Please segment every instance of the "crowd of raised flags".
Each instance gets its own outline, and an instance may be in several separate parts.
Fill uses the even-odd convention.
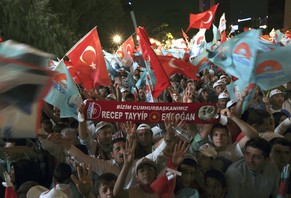
[[[124,70],[128,73],[127,82],[128,88],[133,92],[135,91],[134,87],[139,87],[142,85],[148,85],[148,102],[156,100],[161,94],[170,84],[169,78],[177,72],[193,80],[199,80],[199,72],[210,68],[211,63],[217,66],[228,74],[234,76],[237,80],[230,84],[228,87],[231,99],[236,99],[236,94],[233,90],[241,92],[247,87],[251,85],[252,88],[258,86],[263,90],[268,90],[288,82],[291,70],[288,64],[291,60],[289,55],[291,48],[289,42],[290,38],[288,34],[284,34],[279,30],[273,31],[268,35],[262,35],[261,30],[255,29],[241,33],[232,38],[226,39],[226,24],[225,13],[220,18],[218,28],[212,23],[218,6],[218,4],[206,11],[198,14],[190,14],[190,20],[188,29],[195,28],[199,30],[189,42],[187,34],[182,29],[182,35],[184,39],[178,39],[176,43],[174,41],[171,49],[167,49],[150,42],[150,38],[147,34],[146,30],[142,27],[136,28],[136,35],[137,41],[135,45],[133,34],[112,54],[103,50],[101,45],[96,26],[70,49],[62,59],[57,61],[50,61],[46,64],[40,66],[49,65],[50,69],[54,72],[51,89],[45,98],[45,101],[61,109],[61,117],[72,117],[76,118],[76,109],[81,100],[78,86],[82,86],[87,90],[91,90],[101,86],[107,86],[111,85],[120,70]],[[1,44],[2,51],[1,57],[6,58],[18,53],[26,54],[31,47],[19,44],[10,45],[7,40]],[[140,79],[135,83],[133,80],[133,72],[137,67],[144,71]],[[213,41],[207,42],[205,36],[205,32],[213,25]],[[42,57],[41,53],[36,53],[39,59],[47,60],[47,57]],[[2,79],[2,87],[7,84],[6,79]],[[1,65],[1,69],[5,68],[5,60]],[[251,100],[252,94],[249,94],[250,99],[245,102]],[[4,76],[7,72],[0,72]],[[23,67],[28,67],[25,63]],[[0,99],[4,100],[2,96]]]
[[[8,41],[0,43],[0,125],[2,137],[34,137],[29,131],[33,131],[37,128],[38,120],[37,116],[41,108],[38,103],[43,100],[59,108],[61,113],[60,117],[73,117],[77,119],[77,109],[82,100],[78,87],[82,86],[88,90],[95,89],[99,86],[110,86],[120,70],[126,70],[128,74],[128,88],[134,93],[134,87],[138,87],[142,84],[147,86],[147,102],[154,102],[170,84],[170,77],[177,72],[194,80],[199,80],[199,72],[211,68],[211,63],[238,79],[227,86],[231,99],[238,99],[238,94],[243,92],[245,88],[252,90],[245,101],[244,108],[252,99],[256,85],[262,90],[269,90],[290,81],[291,69],[290,65],[291,59],[290,35],[274,29],[269,35],[262,35],[261,30],[255,29],[241,33],[231,38],[227,38],[225,13],[221,16],[218,28],[213,24],[215,13],[218,8],[218,4],[206,11],[198,14],[190,14],[189,26],[186,32],[182,31],[183,39],[179,40],[180,44],[170,49],[165,49],[160,46],[155,46],[151,43],[146,31],[143,27],[137,27],[136,32],[137,41],[135,45],[133,34],[112,54],[103,50],[101,45],[96,26],[68,51],[62,60],[51,61],[52,57],[28,46]],[[135,85],[132,72],[139,67],[144,73]],[[212,25],[213,41],[207,43],[205,33]],[[189,42],[187,33],[191,28],[200,29]],[[21,123],[31,123],[25,125]]]

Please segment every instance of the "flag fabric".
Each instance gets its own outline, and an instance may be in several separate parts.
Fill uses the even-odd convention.
[[[258,53],[265,52],[276,49],[277,48],[281,46],[279,44],[275,44],[273,43],[269,40],[266,39],[268,38],[261,36],[259,38],[259,49]]]
[[[174,57],[168,56],[158,56],[158,58],[162,65],[168,77],[169,77],[177,73],[179,73],[183,75],[195,80],[199,80],[199,79],[196,75],[198,72],[199,74],[198,68],[194,66],[190,63],[188,63],[182,60],[178,59]]]
[[[76,69],[84,87],[88,90],[95,88],[102,85],[107,86],[111,84],[111,80],[108,73],[101,45],[96,27],[94,27],[91,31],[84,36],[66,55],[71,59],[72,65]]]
[[[68,70],[71,76],[76,84],[81,85],[82,83],[82,82],[79,76],[78,72],[74,66],[73,68],[71,61],[67,60],[69,61],[64,61],[64,63]],[[56,66],[49,69],[54,70],[55,70],[55,69],[59,62],[55,65]]]
[[[281,40],[285,38],[286,38],[285,34],[283,34],[280,30],[276,30],[275,33],[275,37],[273,38],[275,38],[277,43],[281,43]]]
[[[152,69],[156,77],[156,84],[152,93],[154,98],[158,98],[161,93],[170,85],[170,83],[169,79],[160,62],[157,56],[151,46],[148,35],[143,27],[139,27],[136,29],[137,35],[139,38],[140,45],[144,60],[149,61]]]
[[[223,13],[220,19],[219,25],[218,29],[221,36],[221,43],[225,42],[226,40],[226,24],[225,13]]]
[[[133,59],[132,59],[134,51],[134,47],[135,47],[133,38],[131,35],[118,49],[116,53],[119,58],[121,59],[122,65],[127,67],[131,67],[133,63]]]
[[[0,137],[5,138],[35,138],[37,130],[38,130],[40,121],[39,122],[41,107],[41,101],[47,93],[52,83],[51,80],[53,72],[47,69],[48,58],[53,58],[53,56],[40,51],[29,46],[11,41],[5,41],[0,44],[0,133]]]
[[[226,31],[223,31],[221,35],[221,43],[225,42],[227,40]]]
[[[194,35],[190,42],[189,47],[191,51],[191,57],[195,57],[199,55],[200,53],[206,49],[206,42],[205,35],[206,29],[201,29],[196,33],[195,37]]]
[[[213,24],[212,23],[213,29],[212,27],[213,35],[213,41],[211,42],[216,43],[217,42],[220,36],[219,36],[218,32],[218,28]]]
[[[59,108],[60,110],[60,117],[62,118],[69,117],[73,117],[78,120],[77,114],[78,116],[77,109],[81,102],[81,96],[78,89],[67,68],[65,65],[63,60],[61,60],[55,69],[55,73],[53,77],[53,85],[46,97],[45,96],[45,101],[54,106]]]
[[[122,67],[122,63],[120,59],[116,54],[112,54],[103,50],[104,55],[106,64],[107,70],[109,73],[110,77],[112,81],[116,78],[115,77],[119,76],[118,70],[119,71]]]
[[[241,79],[239,79],[227,85],[227,90],[229,94],[231,100],[238,101],[246,88],[248,89],[248,95],[245,97],[242,108],[242,113],[247,109],[250,103],[251,102],[253,101],[255,94],[256,90],[256,86],[254,83],[250,83]]]
[[[220,33],[220,34],[224,31],[226,30],[226,23],[225,14],[224,12],[220,18],[220,20],[219,24],[218,29]]]
[[[259,46],[259,40],[258,38],[261,33],[260,30],[251,30],[240,34],[230,39],[223,43],[213,51],[208,50],[208,59],[227,73],[242,79],[249,82],[253,74],[255,60]]]
[[[289,164],[287,164],[283,169],[281,172],[279,187],[278,193],[276,197],[277,198],[281,198],[288,197],[287,188],[288,190],[288,183],[290,175]]]
[[[138,81],[137,81],[135,86],[139,89],[140,88],[144,87],[146,83],[147,69],[145,68],[141,68],[141,70],[142,72],[140,77]]]
[[[148,73],[150,72],[146,72],[146,81],[145,90],[146,98],[146,102],[154,102],[154,99],[152,93],[153,89],[153,85],[150,74]]]
[[[271,89],[290,81],[291,71],[290,63],[291,61],[291,46],[285,46],[283,47],[279,47],[273,50],[261,53],[257,55],[255,65],[254,74],[254,78],[256,83],[261,89],[266,90]]]
[[[217,4],[213,6],[208,10],[204,12],[197,14],[190,14],[189,25],[189,26],[186,32],[187,32],[192,28],[202,29],[201,28],[209,29],[211,25],[213,20],[214,20],[215,15],[218,5],[219,4]]]
[[[210,67],[210,60],[209,62],[207,55],[209,54],[205,51],[201,53],[201,54],[194,58],[190,59],[190,61],[196,68],[197,66],[198,71],[200,72],[206,69],[209,69]]]
[[[12,186],[8,186],[10,187],[6,187],[5,190],[5,198],[18,198],[17,194]]]
[[[179,49],[163,49],[161,50],[162,54],[162,55],[167,56],[172,56],[176,58],[181,59],[183,58],[185,54],[185,50]]]

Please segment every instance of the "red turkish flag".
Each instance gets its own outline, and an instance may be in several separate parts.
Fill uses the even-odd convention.
[[[132,36],[131,36],[122,44],[122,47],[132,58],[134,53],[135,47],[134,41]]]
[[[128,67],[132,66],[133,62],[133,55],[135,46],[134,41],[132,36],[130,36],[119,48],[116,53],[119,57],[124,65]]]
[[[202,29],[201,28],[209,29],[212,24],[213,19],[214,19],[217,8],[219,4],[217,4],[213,6],[208,10],[204,12],[197,14],[190,14],[190,19],[189,26],[186,32],[190,30],[192,28]]]
[[[66,66],[69,72],[75,83],[80,85],[81,83],[82,85],[82,82],[80,78],[78,73],[80,73],[75,69],[76,68],[72,66],[72,62],[70,61],[64,61],[64,63]]]
[[[199,79],[195,74],[199,73],[198,68],[199,67],[196,67],[190,63],[188,63],[182,60],[178,59],[174,57],[168,56],[158,56],[158,58],[163,66],[164,69],[168,76],[172,76],[174,74],[179,73],[190,78],[194,80],[199,80]]]
[[[152,69],[156,77],[156,85],[152,93],[152,94],[154,98],[158,98],[159,96],[170,84],[169,78],[166,73],[163,67],[154,51],[151,47],[151,46],[148,35],[147,34],[143,27],[138,27],[136,30],[137,35],[139,38],[140,47],[143,55],[144,60],[149,61]]]
[[[72,65],[77,73],[85,89],[89,90],[101,85],[106,86],[110,85],[112,83],[107,70],[105,61],[96,27],[95,27],[86,35],[66,54],[71,61]]]
[[[225,42],[227,39],[226,35],[226,31],[224,30],[221,35],[221,43]]]

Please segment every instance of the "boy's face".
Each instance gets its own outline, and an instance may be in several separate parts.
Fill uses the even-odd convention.
[[[156,179],[157,175],[156,168],[153,166],[149,164],[143,164],[145,165],[141,165],[137,170],[137,172],[136,177],[138,182],[143,186],[149,185]]]
[[[212,136],[212,141],[216,148],[218,149],[223,148],[227,146],[229,141],[228,131],[224,128],[215,128]]]
[[[113,191],[115,183],[115,181],[111,181],[109,184],[100,184],[100,186],[98,190],[98,198],[113,198]]]
[[[208,198],[220,198],[224,197],[226,190],[227,189],[224,189],[220,182],[216,178],[208,177],[207,177],[205,181],[205,192]]]
[[[147,146],[152,145],[152,137],[153,139],[152,131],[148,129],[141,129],[137,131],[137,139],[138,143],[142,146]]]
[[[178,176],[178,183],[182,183],[184,187],[189,187],[193,182],[195,178],[196,168],[196,167],[185,164],[181,164],[178,169],[178,170],[183,173],[182,174],[179,178]]]

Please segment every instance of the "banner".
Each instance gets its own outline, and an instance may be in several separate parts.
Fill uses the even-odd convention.
[[[60,117],[63,118],[69,117],[73,117],[77,120],[77,109],[79,105],[82,101],[81,96],[78,89],[67,68],[65,65],[63,60],[61,60],[58,64],[54,70],[55,71],[55,75],[53,77],[53,85],[45,98],[45,101],[54,106],[59,108],[60,110]]]
[[[47,93],[51,85],[51,81],[53,72],[46,69],[49,58],[53,58],[53,56],[40,51],[27,45],[22,44],[11,41],[6,41],[0,44],[0,138],[35,138],[40,122],[40,102]]]
[[[86,100],[85,111],[84,115],[85,119],[90,120],[102,121],[111,122],[122,122],[131,121],[137,123],[157,123],[162,122],[167,118],[172,121],[179,120],[183,120],[189,123],[219,123],[219,115],[217,112],[216,104],[210,103],[159,103],[127,102],[105,101]]]

